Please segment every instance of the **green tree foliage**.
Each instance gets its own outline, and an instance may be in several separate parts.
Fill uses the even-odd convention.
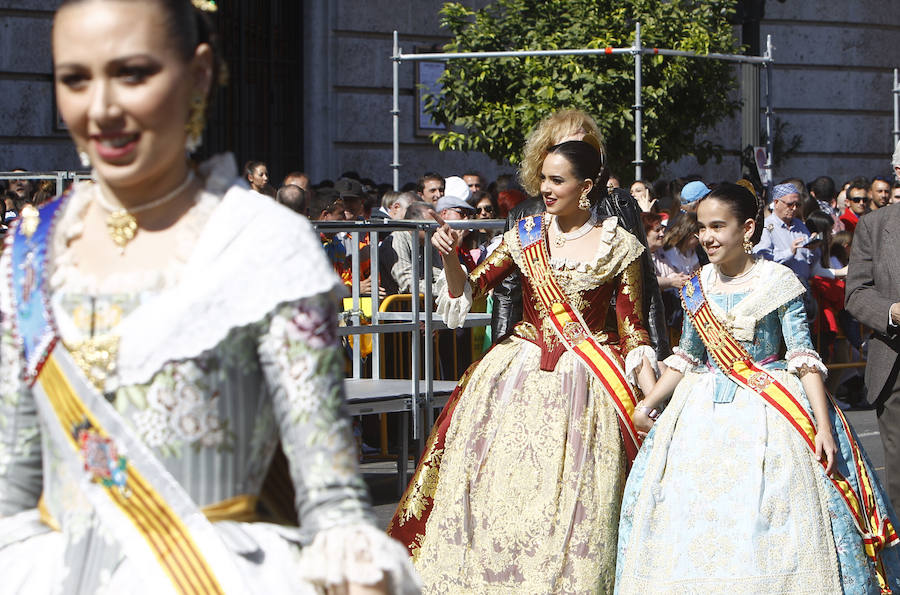
[[[432,134],[432,140],[443,150],[482,151],[498,161],[518,162],[527,133],[544,117],[561,108],[580,108],[594,116],[603,131],[613,171],[625,171],[633,158],[634,58],[630,55],[605,55],[452,60],[441,79],[443,93],[426,96],[426,108],[436,121],[449,126],[446,132]],[[456,2],[445,3],[441,11],[442,23],[454,36],[444,51],[458,52],[624,47],[633,45],[635,21],[642,22],[642,45],[703,53],[738,51],[729,19],[734,13],[734,0],[499,0],[476,12]],[[702,139],[702,133],[738,107],[728,92],[735,87],[733,66],[722,61],[644,55],[643,69],[644,160],[649,165],[693,154],[702,162],[719,155],[722,148]]]

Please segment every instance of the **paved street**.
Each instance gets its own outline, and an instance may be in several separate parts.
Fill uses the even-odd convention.
[[[396,507],[399,497],[396,487],[397,479],[395,461],[384,461],[362,464],[363,472],[372,492],[377,517],[380,526],[386,528]],[[858,435],[869,457],[879,474],[883,480],[884,462],[884,456],[874,411],[849,411],[845,414]],[[414,465],[410,462],[409,466],[411,474]]]

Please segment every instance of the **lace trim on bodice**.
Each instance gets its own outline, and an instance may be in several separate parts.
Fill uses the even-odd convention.
[[[52,247],[54,268],[50,278],[50,288],[53,293],[79,294],[95,296],[102,295],[125,294],[133,295],[138,293],[159,291],[174,286],[180,278],[183,268],[188,261],[202,229],[219,202],[221,197],[205,189],[198,194],[193,205],[179,222],[172,252],[169,259],[157,270],[119,273],[102,278],[81,271],[73,256],[71,245],[82,236],[84,229],[84,217],[96,191],[96,186],[91,182],[77,184],[69,203],[62,214],[56,233],[52,240]]]
[[[715,316],[721,320],[729,331],[740,341],[753,341],[756,324],[769,313],[804,293],[805,289],[792,271],[784,266],[761,258],[756,261],[748,275],[738,281],[723,282],[714,265],[710,264],[704,266],[700,273],[705,292],[709,295],[748,292],[746,296],[727,313],[713,300],[709,300],[710,307]]]
[[[576,294],[593,289],[608,282],[624,271],[643,251],[643,247],[634,236],[618,226],[616,217],[609,217],[600,224],[601,232],[597,250],[592,260],[582,261],[550,256],[550,267],[558,273],[556,277],[562,288],[571,299]],[[509,246],[513,258],[520,270],[524,270],[524,256],[517,229],[513,228],[505,234],[504,239]],[[551,225],[553,215],[546,215],[545,225]]]

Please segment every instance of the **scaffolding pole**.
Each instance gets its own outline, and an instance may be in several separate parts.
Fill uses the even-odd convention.
[[[894,122],[892,134],[893,134],[893,145],[895,148],[899,142],[900,144],[900,79],[898,79],[898,69],[895,68],[893,72],[894,77],[893,82],[893,90]]]
[[[643,166],[642,147],[642,55],[652,55],[709,59],[740,63],[762,65],[766,70],[766,100],[767,168],[772,172],[773,152],[774,113],[771,97],[771,67],[773,63],[773,49],[771,35],[767,36],[767,50],[764,56],[752,56],[716,53],[700,54],[688,51],[645,47],[641,40],[641,25],[639,21],[635,26],[635,39],[632,47],[509,51],[403,54],[399,46],[398,32],[393,30],[393,53],[390,58],[393,64],[393,100],[391,112],[393,120],[393,158],[390,166],[393,171],[393,186],[395,191],[399,190],[399,171],[400,167],[399,150],[399,65],[403,62],[430,61],[447,61],[459,59],[476,59],[607,55],[633,55],[635,62],[635,100],[634,104],[635,136],[635,179],[641,179]],[[895,94],[895,107],[897,99]]]
[[[767,195],[771,197],[774,186],[774,135],[775,131],[774,118],[774,112],[772,92],[772,65],[774,49],[771,35],[767,35],[765,57],[769,60],[763,64],[766,74],[766,87],[765,91],[766,99],[766,149],[767,155],[765,167],[768,173]]]
[[[635,26],[635,37],[633,51],[635,63],[634,67],[635,71],[635,102],[633,106],[634,112],[635,138],[635,158],[634,162],[635,172],[635,181],[643,180],[642,171],[643,160],[642,157],[642,113],[643,109],[642,100],[642,56],[641,27],[639,21]]]

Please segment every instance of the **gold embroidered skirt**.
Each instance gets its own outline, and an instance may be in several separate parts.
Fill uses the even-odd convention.
[[[458,403],[447,434],[434,503],[416,563],[425,584],[425,593],[611,593],[614,581],[618,520],[626,467],[618,421],[610,400],[599,381],[593,379],[575,357],[565,353],[553,372],[539,370],[540,349],[533,344],[514,337],[493,348],[473,371]]]

